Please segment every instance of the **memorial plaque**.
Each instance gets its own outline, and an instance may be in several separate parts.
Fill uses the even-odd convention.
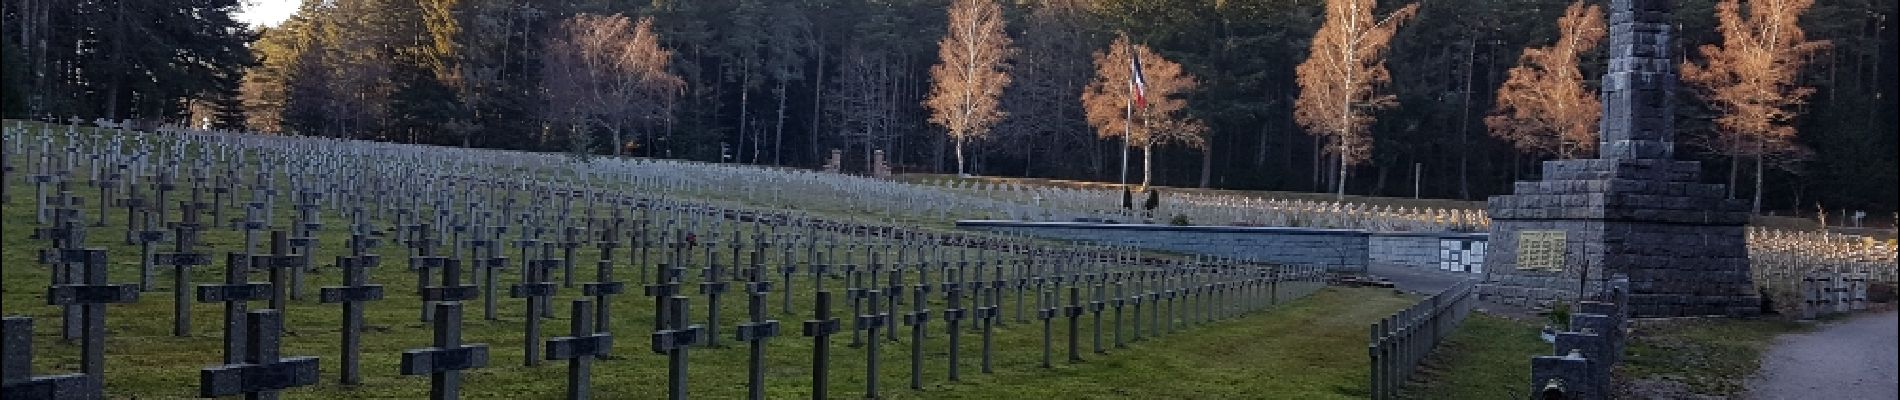
[[[1561,230],[1528,230],[1519,232],[1518,243],[1518,270],[1561,271],[1565,264],[1567,233]]]

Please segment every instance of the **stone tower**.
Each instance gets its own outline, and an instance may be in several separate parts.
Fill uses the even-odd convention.
[[[1506,304],[1540,305],[1575,299],[1580,293],[1595,293],[1609,275],[1623,273],[1630,278],[1633,316],[1754,315],[1761,307],[1748,268],[1744,227],[1749,218],[1744,201],[1724,199],[1724,185],[1699,183],[1699,162],[1673,160],[1675,68],[1669,55],[1672,28],[1670,0],[1611,0],[1609,20],[1609,67],[1602,80],[1599,159],[1544,161],[1542,180],[1516,183],[1515,194],[1491,197],[1488,207],[1493,221],[1481,297]]]

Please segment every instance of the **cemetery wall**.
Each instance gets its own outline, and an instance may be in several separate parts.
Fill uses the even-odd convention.
[[[1436,269],[1449,272],[1481,273],[1488,234],[1455,233],[1379,232],[1370,234],[1368,238],[1368,264],[1375,265]]]
[[[1312,265],[1340,269],[1363,270],[1367,265],[1371,233],[1361,230],[1270,227],[1186,226],[1135,224],[1108,224],[1065,222],[1031,222],[984,220],[957,221],[958,228],[1011,233],[1054,239],[1095,242],[1100,244],[1129,246],[1150,250],[1242,258],[1291,265]],[[1437,262],[1438,254],[1432,253],[1430,261],[1406,261],[1422,265]]]

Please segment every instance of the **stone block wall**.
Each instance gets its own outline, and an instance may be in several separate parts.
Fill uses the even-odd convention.
[[[1481,273],[1488,246],[1488,234],[1444,233],[1395,233],[1379,232],[1370,234],[1368,240],[1368,263],[1372,265],[1398,266],[1411,268],[1434,269],[1448,272]]]
[[[1052,239],[1095,242],[1099,244],[1129,246],[1149,250],[1241,258],[1290,265],[1321,266],[1336,270],[1364,270],[1369,256],[1369,233],[1357,230],[1262,227],[1179,226],[1136,224],[1111,224],[1060,222],[981,221],[957,221],[957,227],[964,229],[1014,233]]]

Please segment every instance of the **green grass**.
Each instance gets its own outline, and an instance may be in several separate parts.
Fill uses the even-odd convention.
[[[1524,396],[1530,377],[1530,358],[1550,354],[1551,346],[1540,339],[1538,326],[1484,313],[1475,313],[1464,321],[1457,331],[1443,342],[1425,359],[1404,391],[1405,397],[1415,399],[1510,399]]]
[[[882,394],[894,398],[1348,398],[1365,395],[1364,325],[1407,305],[1411,299],[1375,289],[1328,289],[1244,317],[1204,325],[1067,365],[1058,346],[1056,368],[1040,369],[1040,323],[1014,323],[1015,296],[1004,294],[1003,314],[1011,323],[997,330],[995,374],[978,374],[979,335],[964,333],[963,383],[945,383],[948,360],[940,293],[930,306],[935,316],[925,348],[926,389],[907,390],[909,343],[885,343],[880,354]],[[363,351],[364,383],[348,388],[337,383],[340,306],[315,302],[316,288],[340,284],[339,272],[328,266],[342,252],[344,217],[328,213],[314,260],[325,267],[307,279],[305,298],[286,305],[285,356],[321,356],[322,383],[285,392],[284,399],[425,397],[429,380],[396,373],[401,351],[429,346],[429,326],[419,321],[415,276],[404,268],[403,250],[389,243],[375,251],[385,256],[370,281],[384,285],[387,298],[369,305]],[[193,328],[190,337],[172,337],[172,270],[158,266],[154,287],[135,303],[109,306],[105,385],[108,398],[189,398],[196,394],[198,369],[220,362],[221,309],[216,303],[192,305]],[[35,370],[40,374],[76,372],[79,348],[58,340],[58,307],[44,305],[49,272],[33,258],[46,242],[28,238],[34,228],[32,186],[15,182],[0,212],[0,313],[35,317]],[[464,342],[490,345],[491,364],[465,375],[466,398],[558,398],[564,386],[565,363],[547,362],[537,367],[522,367],[524,301],[500,297],[498,320],[483,321],[479,300],[466,303]],[[619,276],[633,293],[615,297],[616,358],[595,363],[593,380],[597,398],[659,398],[665,393],[665,358],[646,350],[654,301],[639,295],[637,276],[621,247]],[[770,341],[768,351],[768,398],[809,397],[811,340],[799,336],[799,323],[810,316],[811,282],[802,271],[788,289],[795,291],[793,315],[778,314],[778,292],[768,298],[783,335]],[[721,303],[722,348],[691,350],[691,394],[701,398],[738,398],[744,393],[746,351],[730,335],[743,318],[744,298],[734,289]],[[108,249],[111,283],[138,282],[138,247],[122,244],[125,210],[108,209],[106,227],[88,229],[88,245]],[[834,335],[830,393],[837,398],[862,396],[865,350],[846,346],[851,334]],[[203,233],[199,250],[215,255],[216,264],[190,270],[191,284],[222,282],[224,252],[243,248],[242,232],[217,228]],[[552,302],[556,318],[543,321],[544,339],[568,332],[568,305],[579,290],[566,288]],[[587,245],[576,255],[576,282],[591,281],[596,251]],[[87,221],[96,216],[96,189],[74,187],[85,200]],[[706,301],[691,288],[693,320],[705,322]],[[290,222],[289,208],[279,205],[275,222],[284,227]],[[832,278],[824,285],[842,294],[843,280]],[[849,314],[848,302],[838,301],[834,316]],[[704,266],[703,251],[693,251],[691,263]],[[518,280],[514,272],[502,274],[502,287]],[[778,251],[768,251],[766,263],[778,265]],[[1066,340],[1058,323],[1057,346]],[[253,273],[251,281],[266,280],[262,273]],[[173,202],[189,194],[173,192]],[[242,215],[227,209],[226,219]]]
[[[1691,319],[1672,321],[1660,321],[1639,325],[1630,339],[1623,363],[1618,371],[1620,381],[1659,379],[1681,382],[1696,393],[1721,396],[1736,394],[1744,390],[1745,380],[1759,369],[1761,356],[1771,345],[1777,335],[1811,330],[1810,325],[1792,321],[1764,318],[1760,319]]]

